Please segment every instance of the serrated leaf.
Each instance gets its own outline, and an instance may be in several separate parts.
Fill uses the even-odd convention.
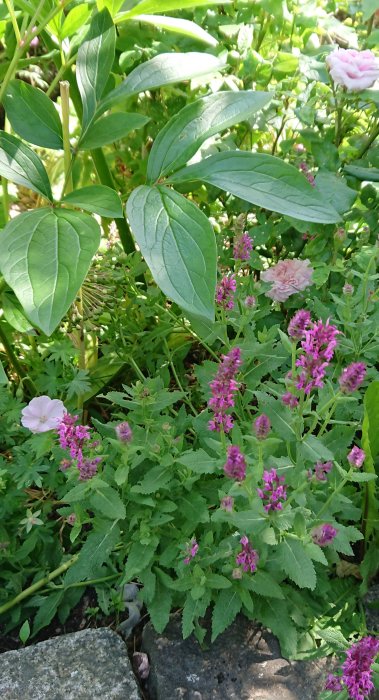
[[[333,462],[334,457],[333,453],[325,446],[321,440],[313,435],[308,435],[301,444],[301,451],[303,455],[304,459],[308,460],[315,463],[321,460],[332,460]]]
[[[282,569],[292,581],[301,588],[310,588],[312,591],[316,585],[316,573],[311,558],[307,553],[302,543],[298,540],[291,538],[287,538],[278,545],[276,554],[278,563]]]
[[[256,391],[255,394],[258,400],[260,410],[268,416],[277,435],[285,440],[292,440],[296,439],[296,433],[293,426],[294,422],[294,416],[288,407],[284,406],[281,401],[261,391]]]
[[[154,597],[156,588],[156,576],[149,567],[143,571],[139,573],[138,577],[143,587],[142,592],[144,602],[148,603],[152,601]]]
[[[220,188],[248,202],[267,209],[305,221],[324,223],[334,223],[340,221],[340,215],[315,190],[301,173],[293,166],[288,164],[273,156],[265,154],[232,151],[223,152],[210,156],[199,163],[189,166],[169,177],[171,183],[181,183],[199,180]]]
[[[206,499],[201,496],[200,494],[192,492],[179,500],[178,507],[181,515],[195,526],[196,524],[209,522],[209,513]]]
[[[10,221],[0,233],[0,270],[7,283],[13,290],[31,322],[49,336],[53,332],[71,305],[88,271],[92,259],[98,248],[100,241],[100,228],[96,221],[86,214],[60,209],[51,209],[45,208],[24,213]]]
[[[225,630],[231,625],[242,606],[242,602],[236,590],[225,589],[220,592],[214,606],[212,616],[212,635],[211,640],[212,642]]]
[[[169,31],[184,35],[213,47],[218,46],[218,41],[210,34],[194,22],[186,19],[155,15],[140,14],[133,17],[133,20],[154,25],[156,27]]]
[[[247,580],[246,584],[249,590],[251,590],[261,596],[266,596],[270,598],[284,599],[284,595],[278,583],[267,573],[263,571],[257,571]]]
[[[311,558],[313,560],[323,564],[327,566],[328,562],[323,551],[319,546],[312,542],[310,542],[305,545],[305,549],[307,553]]]
[[[64,202],[92,213],[96,213],[103,217],[116,218],[121,218],[123,214],[121,201],[119,196],[112,188],[102,185],[92,185],[86,187],[80,188],[66,195],[63,200]]]
[[[12,182],[30,189],[47,199],[53,202],[53,197],[49,180],[47,173],[39,157],[26,145],[16,137],[6,133],[0,130],[0,175],[4,177]]]
[[[148,180],[153,181],[173,170],[177,169],[183,165],[193,156],[204,141],[211,136],[250,117],[268,103],[273,97],[268,93],[251,91],[231,92],[218,93],[202,98],[193,103],[188,105],[170,119],[157,136],[149,156],[147,171]]]
[[[157,466],[148,471],[148,472],[143,479],[140,484],[136,485],[131,488],[131,493],[135,493],[150,494],[166,487],[168,483],[172,480],[173,476],[172,472],[168,470],[166,466]]]
[[[80,552],[78,559],[68,571],[65,577],[64,582],[66,586],[70,584],[96,577],[102,564],[107,561],[114,547],[117,543],[120,537],[120,529],[116,520],[111,523],[107,520],[97,520],[95,528],[89,535]]]
[[[285,658],[293,657],[297,650],[297,632],[294,624],[289,614],[287,601],[283,600],[276,600],[270,599],[262,600],[258,598],[255,601],[255,616],[257,620],[267,627],[271,629],[274,634],[278,637],[280,644],[282,653]]]
[[[84,137],[79,142],[78,146],[79,150],[89,150],[98,148],[115,142],[124,138],[132,131],[141,128],[151,120],[143,115],[131,113],[116,113],[107,115],[96,121],[90,125]]]
[[[79,49],[76,64],[76,76],[79,90],[82,100],[83,108],[82,133],[85,133],[95,114],[98,102],[99,102],[110,74],[113,63],[115,52],[116,33],[111,16],[108,10],[105,8],[93,15],[88,32]]]
[[[48,625],[56,614],[59,605],[62,599],[64,594],[63,590],[50,593],[39,605],[38,610],[33,622],[33,630],[32,637],[34,637],[40,630]]]
[[[178,463],[188,468],[195,473],[200,474],[207,474],[214,473],[218,470],[219,472],[218,460],[210,457],[202,448],[198,450],[190,450],[181,454],[176,458]]]
[[[112,105],[130,96],[149,90],[201,76],[215,73],[225,67],[225,61],[210,54],[195,52],[177,53],[160,54],[138,66],[132,71],[124,82],[113,90],[104,98],[99,106],[98,114],[102,113]]]
[[[229,579],[224,576],[215,573],[211,573],[206,575],[206,585],[208,588],[223,589],[231,587],[232,583]]]
[[[143,571],[150,564],[157,546],[157,542],[154,542],[147,545],[139,542],[134,542],[131,547],[124,570],[123,582],[126,583],[134,576],[141,571]]]
[[[168,623],[171,609],[172,597],[171,591],[163,585],[159,579],[157,579],[155,596],[151,603],[147,604],[147,608],[150,616],[151,621],[156,632],[161,633],[165,628]]]
[[[183,609],[182,616],[182,630],[183,640],[190,636],[195,627],[195,623],[199,618],[203,618],[210,603],[210,592],[206,591],[202,597],[194,600],[191,595],[187,596]]]
[[[345,650],[349,647],[349,643],[344,636],[341,631],[335,628],[328,628],[326,629],[318,630],[318,635],[325,641],[333,648],[337,650]]]
[[[127,213],[134,236],[157,284],[167,296],[177,303],[185,310],[213,321],[216,278],[217,253],[214,233],[208,219],[193,203],[174,191],[163,187],[155,187],[139,186],[131,195],[127,204]]]
[[[373,473],[355,472],[350,475],[349,481],[355,482],[358,483],[363,483],[373,481],[377,479],[377,475]]]
[[[253,599],[250,592],[247,590],[243,588],[239,587],[238,591],[239,593],[240,598],[245,608],[252,614],[254,613],[254,604]]]
[[[362,447],[366,455],[363,467],[365,474],[376,475],[376,470],[374,461],[377,457],[379,453],[379,401],[378,397],[379,387],[379,381],[375,381],[370,384],[365,393],[364,402],[364,416],[362,426]],[[365,536],[367,538],[371,535],[374,530],[377,517],[376,483],[370,482],[366,486],[366,491]]]
[[[21,80],[11,80],[8,86],[4,98],[4,104],[7,117],[13,129],[17,134],[30,143],[46,148],[57,149],[63,149],[62,128],[59,116],[52,100],[41,90]]]
[[[97,510],[103,515],[112,520],[119,519],[124,519],[126,516],[126,508],[119,495],[114,489],[109,486],[98,488],[95,485],[95,490],[90,495],[89,501],[91,506],[96,510]]]

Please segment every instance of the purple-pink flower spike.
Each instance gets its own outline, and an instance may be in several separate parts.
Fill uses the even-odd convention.
[[[311,536],[314,543],[322,547],[328,546],[332,542],[336,536],[338,531],[331,525],[326,523],[314,528],[311,532]]]
[[[237,481],[244,481],[246,474],[246,460],[239,447],[233,445],[227,447],[227,460],[224,466],[224,471],[225,475]]]
[[[347,456],[347,458],[350,464],[355,467],[360,468],[363,464],[365,460],[366,456],[365,451],[358,447],[359,446],[354,446],[350,452]]]
[[[252,241],[249,235],[246,232],[241,235],[235,239],[234,243],[233,256],[235,260],[242,260],[244,261],[249,260],[251,251],[253,246]]]
[[[230,310],[234,308],[234,294],[237,288],[237,284],[234,275],[225,275],[221,280],[216,289],[216,302],[225,309],[229,309]]]
[[[229,433],[233,426],[233,417],[227,414],[227,410],[234,407],[234,395],[238,389],[238,384],[235,378],[242,363],[241,358],[241,348],[235,347],[226,355],[222,355],[221,359],[215,379],[209,385],[211,389],[212,395],[208,402],[208,406],[214,413],[213,419],[209,421],[208,428],[213,431],[219,432],[222,428],[225,434]]]
[[[120,442],[127,443],[131,441],[132,439],[132,431],[128,422],[124,421],[119,424],[115,427],[115,431],[117,436],[120,441]]]
[[[266,414],[262,414],[256,418],[253,424],[253,426],[257,439],[262,440],[266,438],[270,432],[271,426],[270,420]]]
[[[288,335],[292,338],[296,340],[300,340],[304,337],[305,331],[309,326],[311,322],[311,315],[309,311],[305,310],[299,310],[292,318],[288,326]]]
[[[282,395],[281,399],[284,405],[290,406],[288,407],[292,409],[293,409],[297,407],[299,402],[298,398],[293,394],[291,392],[287,392]]]
[[[357,363],[353,363],[347,366],[343,371],[339,379],[340,388],[343,393],[351,393],[358,389],[362,383],[365,377],[366,371],[366,367],[364,363],[359,362]]]
[[[269,471],[264,471],[263,476],[263,488],[258,488],[257,493],[262,500],[264,509],[266,512],[280,510],[283,508],[283,503],[287,497],[285,484],[284,486],[285,476],[277,476],[277,472],[274,468]]]
[[[296,366],[300,368],[300,373],[297,379],[296,387],[300,390],[304,390],[305,394],[309,394],[315,387],[322,388],[324,383],[323,380],[327,368],[333,356],[337,341],[338,329],[327,321],[325,324],[320,320],[315,323],[312,323],[311,328],[304,331],[304,338],[301,343],[303,353],[296,362]]]
[[[240,543],[242,546],[242,551],[237,555],[236,559],[236,563],[241,566],[245,572],[255,573],[259,559],[259,555],[257,551],[252,548],[247,537],[248,536],[243,536],[240,541]]]
[[[198,542],[197,544],[196,538],[193,538],[190,543],[187,547],[186,551],[186,555],[187,555],[184,560],[184,564],[189,564],[192,559],[194,558],[198,551],[199,547]]]
[[[357,642],[352,644],[346,652],[346,658],[342,665],[342,676],[328,675],[325,685],[325,689],[335,692],[339,692],[345,688],[348,692],[348,697],[352,700],[365,700],[374,688],[372,680],[372,665],[379,651],[379,639],[370,636],[366,636]]]

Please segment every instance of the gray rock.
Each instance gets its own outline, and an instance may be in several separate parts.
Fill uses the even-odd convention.
[[[149,654],[151,668],[147,686],[153,700],[317,700],[328,672],[333,670],[335,663],[330,658],[307,661],[289,662],[281,657],[278,641],[274,636],[240,615],[231,627],[225,632],[208,649],[202,649],[193,636],[182,641],[180,619],[176,617],[171,621],[163,634],[159,635],[153,629],[150,623],[144,627],[142,649]]]
[[[126,646],[117,634],[106,628],[90,629],[54,638],[17,651],[11,651],[0,655],[0,700],[141,700],[141,695],[128,658]]]

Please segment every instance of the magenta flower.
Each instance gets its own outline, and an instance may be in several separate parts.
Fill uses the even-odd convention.
[[[284,404],[288,406],[292,409],[296,408],[298,405],[299,401],[297,397],[293,394],[291,392],[287,392],[282,395],[281,399],[283,403]]]
[[[311,530],[311,535],[313,542],[321,547],[327,546],[333,541],[336,536],[338,531],[330,524],[323,524]]]
[[[305,310],[299,310],[292,318],[288,326],[288,335],[294,339],[299,340],[304,337],[305,331],[309,326],[311,322],[311,315],[309,311]]]
[[[342,289],[343,293],[344,294],[348,296],[352,295],[354,292],[354,286],[349,283],[345,283],[345,284]]]
[[[366,372],[366,367],[364,363],[359,362],[357,363],[353,363],[347,366],[343,371],[339,379],[340,388],[343,393],[351,393],[358,389],[362,383],[364,379]]]
[[[231,512],[233,511],[234,503],[234,498],[230,496],[226,496],[222,498],[221,497],[220,505],[221,509],[225,510],[227,512]]]
[[[258,488],[257,492],[263,503],[264,510],[268,512],[271,510],[282,510],[283,504],[287,497],[286,491],[286,487],[284,484],[285,480],[285,476],[278,476],[276,469],[273,468],[269,471],[264,471],[263,476],[263,488]]]
[[[353,466],[358,468],[362,467],[366,457],[365,451],[355,445],[347,456],[349,463]]]
[[[227,460],[224,466],[224,471],[225,475],[237,481],[244,481],[246,474],[246,460],[239,447],[233,445],[227,447]]]
[[[334,675],[329,673],[326,681],[324,686],[325,690],[330,690],[334,692],[338,692],[342,690],[343,688],[342,682],[342,678],[335,676]]]
[[[261,279],[266,282],[273,282],[272,287],[265,295],[276,301],[282,302],[287,300],[290,296],[309,287],[312,283],[312,276],[313,270],[310,266],[310,260],[287,259],[278,262],[276,265],[261,273]]]
[[[115,431],[120,442],[127,443],[131,441],[132,439],[132,431],[130,427],[128,422],[124,421],[119,424],[115,427]]]
[[[301,371],[297,379],[296,387],[308,394],[316,387],[322,388],[326,369],[332,359],[337,342],[337,336],[339,332],[335,326],[329,324],[329,320],[325,324],[320,320],[315,323],[312,323],[311,328],[304,331],[304,339],[301,343],[303,353],[296,362],[296,366],[301,367]]]
[[[63,402],[57,399],[50,399],[50,397],[43,395],[32,399],[27,406],[22,409],[21,414],[21,424],[35,434],[49,431],[56,428],[67,412]]]
[[[315,188],[316,183],[315,179],[310,170],[308,166],[305,162],[301,162],[299,165],[300,170],[303,172],[306,178],[313,188],[314,186]]]
[[[242,546],[242,551],[237,555],[236,559],[236,563],[241,566],[245,572],[249,571],[253,574],[256,570],[259,559],[259,555],[257,551],[252,548],[246,535],[240,539],[240,543]]]
[[[349,91],[359,91],[371,87],[379,77],[379,61],[373,52],[370,50],[359,51],[355,49],[349,49],[337,48],[326,57],[326,62],[331,76],[335,84],[343,86]]]
[[[249,295],[245,298],[244,303],[244,305],[248,308],[253,308],[255,305],[256,307],[256,297],[251,295]]]
[[[233,255],[235,260],[249,260],[251,251],[253,247],[252,241],[248,233],[242,233],[242,235],[235,239],[234,244]]]
[[[102,457],[95,457],[91,459],[88,458],[83,460],[80,464],[78,462],[79,476],[79,481],[86,481],[92,478],[96,474],[99,463],[102,461]]]
[[[315,464],[314,471],[314,475],[317,481],[323,482],[327,481],[327,475],[331,470],[333,465],[331,461],[324,463],[318,462]],[[309,478],[313,478],[313,474],[310,469],[308,473]]]
[[[216,302],[225,309],[229,309],[230,310],[234,308],[234,294],[236,290],[237,286],[236,280],[233,274],[229,276],[226,275],[222,278],[216,289]]]
[[[214,418],[208,422],[208,429],[219,433],[222,428],[227,435],[233,427],[233,418],[226,413],[229,409],[234,407],[234,395],[238,389],[238,384],[235,378],[242,363],[240,348],[234,347],[227,355],[223,355],[215,378],[210,384],[212,395],[208,402],[208,406],[214,413]]]
[[[267,437],[269,433],[271,428],[271,424],[269,419],[267,415],[262,414],[256,418],[253,424],[253,428],[255,432],[257,439],[262,440]]]
[[[184,560],[184,564],[189,564],[192,559],[194,558],[198,551],[199,547],[195,537],[191,540],[191,541],[189,545],[187,545],[186,551],[186,555],[187,555]]]
[[[369,636],[367,636],[351,646],[346,653],[346,659],[342,665],[342,680],[349,693],[349,697],[353,700],[364,700],[375,687],[371,679],[372,675],[372,664],[379,651],[379,639]]]
[[[67,413],[63,417],[57,428],[57,433],[59,437],[59,443],[61,448],[69,451],[71,460],[63,459],[60,464],[60,470],[65,471],[71,466],[75,464],[79,472],[79,480],[84,481],[88,480],[94,476],[97,471],[98,464],[102,461],[102,457],[92,457],[88,456],[84,457],[83,450],[90,452],[93,449],[99,445],[98,441],[91,441],[90,427],[75,424],[79,416],[73,416]]]

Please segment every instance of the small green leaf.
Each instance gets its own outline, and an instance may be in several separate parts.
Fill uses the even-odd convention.
[[[368,168],[359,166],[349,165],[344,165],[344,171],[362,181],[377,182],[379,181],[379,168],[373,168],[375,167]]]
[[[90,212],[96,213],[103,217],[116,218],[121,218],[123,214],[121,201],[119,196],[112,188],[102,185],[92,185],[75,190],[64,197],[63,202],[67,203]]]
[[[42,163],[36,154],[32,150],[16,137],[6,133],[0,130],[0,175],[13,182],[33,190],[47,199],[53,201],[52,191],[47,173]]]
[[[277,557],[278,563],[282,569],[292,581],[301,588],[309,588],[313,591],[316,585],[316,573],[311,559],[300,541],[292,538],[287,538],[279,544],[277,550]]]
[[[248,579],[246,584],[249,590],[250,590],[261,596],[279,599],[284,599],[284,595],[279,585],[269,574],[264,571],[257,571]]]
[[[140,484],[136,485],[131,488],[131,493],[137,493],[148,494],[156,492],[158,490],[165,488],[169,484],[172,479],[172,472],[163,466],[157,466],[148,471],[148,472],[143,479]]]
[[[177,458],[177,462],[182,465],[185,466],[195,473],[200,474],[205,474],[214,473],[220,469],[219,464],[219,460],[210,457],[202,448],[198,450],[190,450],[181,454]]]
[[[45,208],[23,213],[10,221],[0,233],[0,270],[7,283],[13,290],[31,322],[49,336],[54,331],[73,301],[87,273],[93,256],[96,252],[100,241],[100,230],[96,221],[88,215],[64,209],[55,209]]]
[[[311,221],[321,223],[334,223],[340,221],[340,216],[334,208],[322,198],[297,169],[275,157],[267,154],[230,151],[216,154],[209,157],[200,162],[185,168],[170,177],[170,182],[190,182],[194,180],[201,180],[220,188],[248,202],[267,209],[305,221]]]
[[[172,601],[172,594],[170,590],[163,585],[161,581],[157,578],[156,585],[156,590],[154,598],[151,603],[147,604],[147,608],[150,616],[151,621],[156,632],[161,633],[168,624]]]
[[[211,639],[212,643],[225,629],[231,625],[242,606],[242,602],[238,594],[235,589],[224,589],[219,594],[215,603],[212,616],[212,635]]]
[[[162,29],[175,32],[184,35],[213,47],[218,45],[218,41],[201,27],[194,22],[189,20],[157,15],[140,14],[135,16],[132,20],[151,24]]]
[[[159,12],[165,12],[177,10],[183,10],[189,8],[203,6],[209,6],[219,4],[219,0],[143,0],[122,16],[127,19],[139,14],[142,12],[144,13],[153,14]],[[223,4],[225,5],[230,4],[231,0],[224,0]]]
[[[28,620],[25,620],[21,627],[19,631],[19,637],[22,643],[25,644],[25,643],[28,639],[30,635],[30,625]]]
[[[216,279],[217,254],[214,233],[207,217],[191,202],[176,192],[163,187],[153,187],[142,186],[134,190],[127,203],[127,213],[134,236],[157,284],[167,296],[191,313],[213,320]]]
[[[65,586],[67,585],[88,579],[96,577],[102,564],[107,561],[113,549],[117,543],[120,537],[120,529],[116,519],[111,524],[109,520],[103,520],[97,519],[94,529],[89,535],[80,552],[78,560],[72,566],[68,571],[64,579]]]
[[[272,98],[271,94],[264,92],[245,91],[235,92],[230,91],[217,93],[200,99],[184,108],[168,121],[156,138],[149,156],[147,171],[147,175],[150,181],[154,181],[163,175],[184,165],[196,152],[203,142],[211,136],[231,126],[249,118],[268,103]]]
[[[195,627],[195,622],[200,618],[204,617],[207,608],[210,602],[210,592],[206,591],[202,597],[195,600],[191,595],[187,595],[183,609],[182,618],[182,631],[183,639],[187,639],[193,631]]]
[[[113,90],[104,98],[99,106],[99,113],[102,113],[112,105],[134,94],[182,81],[205,75],[213,74],[225,67],[225,61],[210,54],[194,52],[186,53],[170,53],[160,54],[138,66],[132,71],[124,82]]]
[[[333,648],[339,651],[343,651],[347,649],[349,645],[349,643],[344,636],[341,631],[335,628],[330,627],[326,629],[318,630],[317,634],[326,642]]]
[[[2,363],[0,359],[0,385],[8,384],[8,378],[6,374]]]
[[[90,5],[86,3],[83,3],[72,8],[68,13],[65,18],[62,26],[60,30],[59,35],[60,39],[62,40],[73,35],[81,28],[85,25],[91,14],[91,9]]]
[[[131,113],[113,113],[105,116],[91,124],[86,132],[85,136],[79,141],[78,148],[81,150],[92,150],[115,142],[124,138],[132,131],[142,127],[151,120],[147,116]]]
[[[33,622],[33,636],[35,636],[39,631],[50,623],[56,613],[64,594],[63,590],[50,593],[46,596],[39,605],[38,610]]]
[[[91,494],[89,500],[92,507],[103,515],[112,520],[119,519],[124,519],[126,516],[126,508],[119,495],[114,489],[105,485],[100,488],[95,486],[95,490]]]
[[[110,74],[113,63],[115,52],[116,33],[111,16],[108,10],[105,8],[93,15],[87,36],[79,48],[76,66],[76,74],[79,91],[82,99],[83,108],[82,133],[85,133],[95,114],[96,108],[101,97]]]
[[[139,542],[134,542],[131,547],[130,551],[128,555],[123,577],[122,582],[126,583],[137,574],[145,569],[150,564],[155,552],[158,543],[154,541],[154,542],[147,545]]]
[[[63,149],[62,128],[59,116],[52,100],[41,90],[21,80],[12,80],[9,84],[4,97],[4,104],[7,117],[14,131],[25,140],[33,144],[47,148],[58,149]]]
[[[1,300],[1,304],[6,321],[16,330],[21,333],[26,333],[31,331],[31,322],[27,319],[22,310],[21,304],[18,301],[12,291],[7,291],[3,293]]]

